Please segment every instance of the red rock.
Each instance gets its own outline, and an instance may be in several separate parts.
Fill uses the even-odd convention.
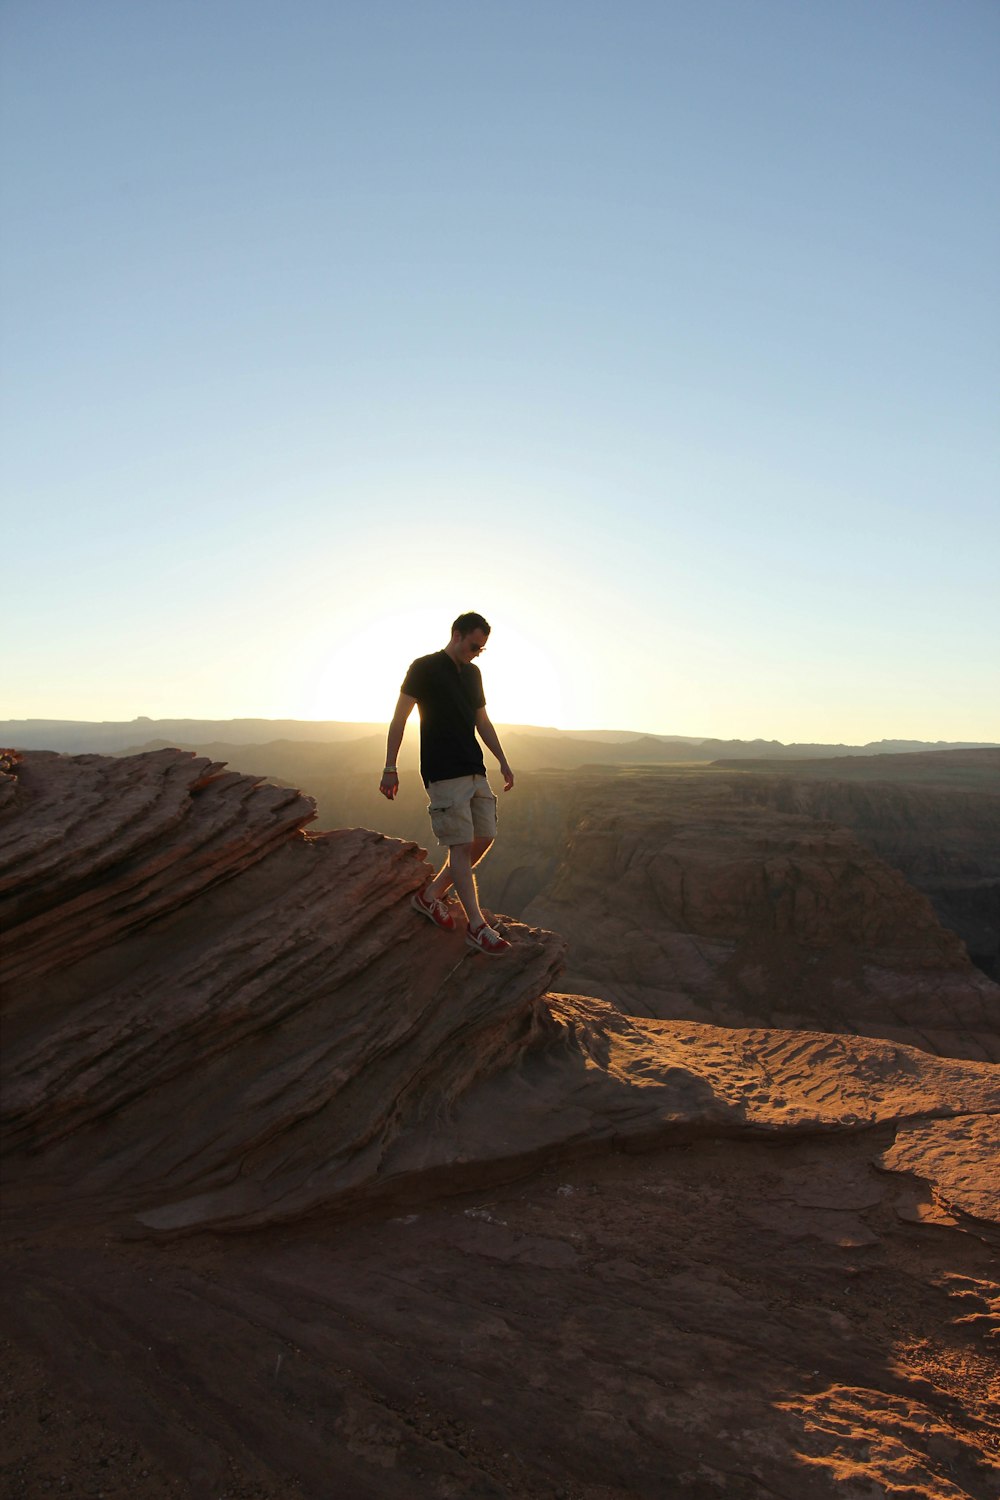
[[[541,1152],[586,1142],[763,1130],[777,1135],[984,1109],[997,1100],[994,1077],[960,1063],[921,1062],[892,1042],[644,1022],[595,999],[544,996],[564,957],[560,938],[508,921],[512,954],[492,963],[414,917],[408,899],[429,875],[421,849],[359,828],[306,836],[309,800],[180,753],[167,751],[118,760],[29,754],[17,769],[16,809],[8,813],[3,872],[8,933],[4,1111],[12,1188],[24,1187],[37,1215],[40,1174],[61,1216],[73,1202],[89,1215],[127,1211],[153,1232],[271,1223],[362,1199],[426,1191],[418,1185],[512,1171]],[[618,831],[584,827],[580,837],[605,849],[604,863],[624,860],[615,892],[658,891],[659,904],[705,934],[750,921],[763,902],[774,934],[807,921],[828,942],[859,926],[877,945],[885,917],[840,899],[824,906],[816,893],[837,878],[845,838],[809,842],[814,869],[800,898],[783,850],[777,901],[772,903],[757,860],[718,860],[719,828],[710,860],[689,856],[681,881],[664,835],[647,849],[626,824]],[[582,870],[604,869],[592,848]],[[933,941],[950,957],[955,944],[936,934]],[[797,826],[799,869],[809,858]]]
[[[699,1019],[725,1025],[798,1027],[888,1037],[947,1055],[1000,1061],[1000,987],[972,965],[959,937],[942,926],[926,898],[846,829],[801,812],[777,809],[755,783],[767,780],[637,771],[577,777],[556,868],[522,912],[524,919],[557,928],[569,940],[567,982],[572,988],[608,999],[630,1014]],[[767,781],[763,792],[781,790]]]
[[[605,1000],[548,992],[563,960],[560,937],[510,921],[511,957],[488,961],[414,915],[408,897],[428,875],[421,849],[359,828],[308,835],[309,800],[170,751],[119,762],[29,755],[0,786],[0,832],[11,973],[4,991],[5,1220],[0,1282],[6,1296],[3,1478],[13,1493],[43,1493],[54,1469],[72,1489],[165,1500],[170,1494],[428,1500],[442,1495],[539,1500],[560,1488],[574,1500],[695,1500],[787,1494],[809,1500],[903,1488],[922,1500],[985,1500],[993,1491],[989,1245],[1000,1216],[989,1164],[1000,1100],[997,1069],[880,1038],[630,1016]],[[664,890],[700,921],[757,907],[760,878],[735,858],[728,873]],[[819,866],[777,919],[833,939],[853,920],[876,949],[901,928],[823,905]],[[603,829],[606,858],[632,846]]]
[[[360,828],[310,837],[300,831],[313,814],[309,799],[234,775],[179,751],[116,760],[29,754],[17,769],[18,804],[4,851],[7,1021],[4,1104],[7,1147],[45,1155],[50,1175],[74,1196],[149,1205],[147,1222],[178,1227],[292,1217],[372,1181],[395,1134],[413,1129],[433,1104],[440,1109],[514,1045],[528,1046],[537,1024],[532,1005],[561,967],[563,946],[557,938],[512,925],[513,953],[492,963],[416,918],[408,901],[429,875],[421,850]]]

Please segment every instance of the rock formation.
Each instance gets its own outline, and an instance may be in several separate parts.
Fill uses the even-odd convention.
[[[608,1000],[553,992],[565,945],[554,933],[506,919],[512,954],[490,961],[418,918],[408,901],[429,873],[420,848],[359,828],[310,835],[311,799],[176,750],[116,760],[37,753],[9,760],[0,785],[0,917],[4,924],[5,1271],[11,1428],[0,1463],[9,1494],[37,1496],[69,1476],[78,1493],[151,1496],[552,1497],[597,1500],[887,1493],[903,1483],[925,1500],[984,1500],[996,1478],[989,1438],[990,1253],[1000,1221],[995,1165],[1000,1085],[995,1067],[910,1047],[896,1037],[629,1015],[629,939],[601,907],[594,910],[627,978]],[[729,849],[719,825],[705,878],[686,853],[681,882],[670,850],[685,832],[655,821],[658,864],[644,855],[626,808],[607,818],[591,803],[578,829],[616,879],[616,900],[644,887],[687,920],[771,920],[770,937],[810,931],[818,947],[863,941],[866,965],[923,933],[922,961],[906,969],[916,997],[957,973],[955,941],[909,907],[886,919],[901,878],[864,862],[851,838],[773,822],[751,862],[753,808]],[[782,882],[779,898],[758,878],[761,859]],[[781,995],[759,995],[761,1013],[783,1015]]]
[[[963,939],[974,962],[994,980],[1000,980],[1000,751],[980,750],[800,763],[748,776],[729,777],[729,785],[761,804],[843,826],[929,898],[941,923]]]
[[[967,1056],[994,1056],[1000,990],[983,985],[967,959],[996,983],[1000,962],[1000,751],[985,749],[781,763],[747,762],[758,769],[606,767],[569,772],[519,773],[515,794],[501,798],[502,837],[481,871],[483,891],[500,909],[561,930],[568,937],[568,973],[573,987],[623,999],[628,1008],[665,1016],[885,1032],[929,1049]],[[231,758],[247,770],[297,780],[315,794],[323,827],[370,821],[387,833],[412,840],[427,837],[426,800],[416,772],[415,742],[404,743],[401,795],[392,806],[377,796],[372,775],[341,756],[335,772],[316,746],[210,747],[205,753]],[[655,858],[654,840],[666,836],[676,881],[717,888],[701,929],[642,882],[643,861]],[[592,827],[603,817],[618,827],[633,819],[632,840],[643,847],[618,910],[617,876],[588,863],[603,856]],[[738,863],[746,889],[741,903],[719,895]],[[729,962],[753,929],[754,949],[748,965]],[[780,1013],[760,1009],[761,995],[780,996]],[[684,946],[697,945],[697,965],[682,963]],[[609,937],[615,943],[613,968],[605,971]],[[619,950],[627,941],[628,992]],[[755,905],[748,887],[756,880],[762,897]]]
[[[683,811],[683,790],[694,772],[728,787],[732,797],[849,828],[868,849],[895,868],[930,899],[941,923],[964,940],[974,963],[996,981],[1000,976],[1000,749],[972,749],[873,755],[843,754],[834,759],[727,761],[711,767],[659,768],[660,791],[670,788]],[[396,837],[420,840],[426,837],[425,797],[417,775],[417,737],[406,738],[400,753],[402,784],[399,800],[390,806],[376,797],[372,768],[381,765],[382,734],[325,744],[280,740],[255,745],[204,739],[181,746],[284,784],[304,785],[316,797],[322,827],[341,827],[362,821]],[[550,773],[578,751],[582,741],[566,736],[559,755],[544,759],[545,736],[525,735],[511,752],[518,770],[517,797],[503,800],[504,838],[499,861],[495,857],[483,873],[497,901],[516,914],[547,884],[556,866],[544,854],[561,845],[573,820],[575,775]],[[612,762],[623,747],[596,745],[582,769],[588,780],[601,771],[611,784],[619,773]],[[170,748],[170,741],[141,745],[142,750]],[[520,856],[515,864],[510,857],[519,844]]]
[[[144,1205],[144,1220],[161,1228],[253,1223],[300,1215],[377,1178],[394,1137],[410,1133],[513,1045],[527,1045],[537,1024],[532,1007],[562,965],[559,939],[518,928],[512,958],[492,965],[414,916],[408,900],[428,876],[419,850],[362,828],[304,837],[313,804],[182,752],[167,751],[123,760],[32,754],[16,767],[6,795],[19,804],[0,864],[7,932],[2,977],[8,995],[4,1106],[6,1140],[26,1153],[32,1182],[42,1150],[65,1213],[65,1197]]]
[[[888,1036],[947,1055],[998,1059],[1000,989],[971,964],[962,942],[939,922],[927,898],[841,824],[780,800],[780,780],[640,769],[576,776],[557,863],[521,913],[526,920],[556,927],[569,943],[568,980],[573,987],[614,1001],[631,1013],[704,1019],[727,1025],[779,1025]],[[508,879],[527,882],[515,867]],[[502,857],[517,862],[518,849]]]

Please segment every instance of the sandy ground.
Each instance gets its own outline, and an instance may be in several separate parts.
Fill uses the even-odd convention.
[[[4,1348],[2,1474],[4,1496],[192,1497],[196,1500],[364,1500],[368,1497],[521,1497],[525,1500],[753,1500],[757,1498],[992,1500],[1000,1488],[1000,1397],[995,1249],[975,1234],[920,1221],[913,1181],[875,1167],[893,1129],[786,1142],[709,1141],[637,1155],[593,1154],[482,1195],[443,1199],[411,1213],[350,1223],[318,1219],[297,1228],[149,1246],[64,1235],[8,1246],[4,1258],[12,1338]]]
[[[797,1030],[768,1009],[760,1028],[636,1018],[609,1002],[547,993],[563,962],[560,936],[511,922],[512,951],[494,964],[414,916],[409,900],[428,875],[421,850],[360,828],[306,838],[310,800],[170,750],[129,760],[32,755],[0,775],[0,887],[6,889],[4,1100],[7,1151],[0,1285],[4,1301],[0,1485],[15,1500],[61,1494],[110,1500],[771,1500],[995,1500],[1000,1491],[996,1265],[1000,1203],[997,1069],[979,1056],[957,1061],[924,1030],[995,1034],[997,992],[932,920],[926,904],[861,852],[837,863],[811,825],[795,835],[810,861],[772,864],[773,843],[727,859],[695,836],[690,880],[651,860],[642,807],[600,847],[664,898],[699,899],[707,941],[723,908],[767,940],[739,983],[806,1004]],[[827,1032],[839,983],[784,983],[840,954],[886,956],[896,998],[930,1050]],[[612,974],[645,963],[634,916],[600,940]],[[942,1012],[938,982],[962,981]],[[787,974],[774,935],[799,955]]]

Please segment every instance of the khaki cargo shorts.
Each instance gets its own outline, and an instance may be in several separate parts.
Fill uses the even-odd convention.
[[[433,831],[440,845],[447,846],[471,843],[475,838],[495,838],[497,829],[496,798],[485,775],[471,775],[428,783],[429,811]]]

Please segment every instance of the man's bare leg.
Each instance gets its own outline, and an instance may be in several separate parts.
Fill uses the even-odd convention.
[[[477,930],[485,921],[479,905],[475,876],[473,872],[474,859],[473,853],[478,844],[485,842],[488,847],[491,840],[477,840],[467,844],[450,846],[448,862],[428,888],[426,893],[429,897],[440,898],[441,890],[449,888],[453,884],[466,914],[471,930]]]
[[[450,853],[449,858],[427,888],[427,894],[434,899],[443,899],[454,883]],[[482,836],[474,839],[470,845],[456,846],[467,848],[470,852],[470,865],[473,869],[482,859],[493,843],[492,837]]]

